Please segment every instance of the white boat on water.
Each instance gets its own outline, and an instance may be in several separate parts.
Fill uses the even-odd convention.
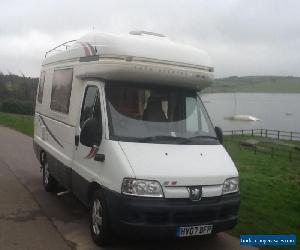
[[[238,121],[260,121],[260,119],[256,117],[249,115],[237,114],[237,102],[235,92],[234,95],[234,113],[236,114],[229,117],[224,118],[227,119]]]
[[[260,121],[260,119],[256,117],[249,115],[239,115],[238,114],[228,117],[228,119],[240,121]]]

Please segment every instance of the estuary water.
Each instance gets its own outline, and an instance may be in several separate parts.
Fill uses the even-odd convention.
[[[238,129],[250,129],[261,128],[296,132],[300,132],[300,94],[281,94],[251,93],[217,93],[213,94],[205,94],[201,95],[202,100],[205,105],[214,125],[221,127],[224,131]],[[250,115],[259,118],[261,121],[237,121],[225,119],[235,114]]]

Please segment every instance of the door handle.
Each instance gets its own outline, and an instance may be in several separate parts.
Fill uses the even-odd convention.
[[[78,147],[79,143],[79,135],[75,135],[75,146]]]
[[[96,154],[94,158],[95,162],[96,161],[104,162],[105,160],[105,154]]]

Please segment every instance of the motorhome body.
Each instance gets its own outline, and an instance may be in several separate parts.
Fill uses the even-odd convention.
[[[43,168],[43,181],[47,191],[53,191],[58,183],[76,195],[82,202],[91,207],[91,233],[96,243],[104,244],[110,236],[110,230],[123,234],[134,231],[148,235],[164,233],[173,236],[181,237],[214,233],[232,228],[236,224],[239,205],[238,173],[231,159],[219,141],[221,140],[220,129],[215,131],[198,94],[205,87],[209,85],[213,77],[213,68],[206,53],[198,49],[173,42],[165,37],[150,32],[134,32],[128,35],[113,35],[93,32],[81,38],[49,51],[43,63],[37,96],[35,119],[34,146],[36,154]]]

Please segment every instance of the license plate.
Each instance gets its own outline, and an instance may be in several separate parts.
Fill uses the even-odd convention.
[[[176,232],[177,237],[186,237],[200,235],[204,235],[211,234],[212,232],[213,225],[199,225],[197,226],[179,227],[177,227]]]

